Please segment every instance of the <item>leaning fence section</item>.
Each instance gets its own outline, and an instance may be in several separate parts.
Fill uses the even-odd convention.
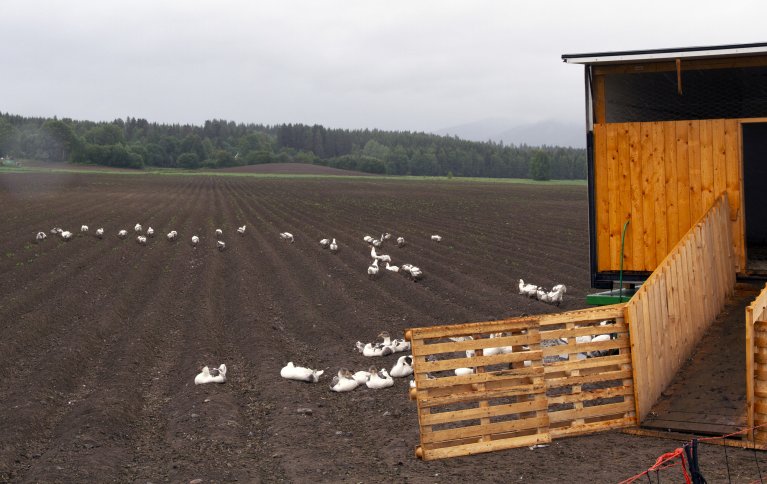
[[[623,319],[623,304],[612,307],[498,321],[411,329],[406,334],[412,344],[415,386],[410,395],[417,402],[421,444],[415,451],[419,457],[429,460],[546,443],[555,438],[635,425],[629,330]]]
[[[646,416],[683,364],[689,357],[702,336],[723,308],[728,295],[733,294],[736,275],[727,197],[724,193],[714,205],[682,238],[627,304],[626,313],[631,335],[638,417],[640,421]]]
[[[757,428],[749,438],[762,444],[767,444],[767,391],[767,284],[754,301],[746,309],[745,326],[746,336],[746,384],[747,418],[748,428]]]

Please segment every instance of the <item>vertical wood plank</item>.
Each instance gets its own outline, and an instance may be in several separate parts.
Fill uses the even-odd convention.
[[[711,120],[712,126],[712,152],[713,162],[714,184],[713,193],[716,200],[727,188],[726,165],[725,123],[724,119]]]
[[[672,249],[684,233],[679,231],[679,222],[677,188],[678,184],[677,177],[676,142],[676,122],[663,122],[664,136],[665,189],[667,212],[667,250]]]
[[[700,120],[700,149],[701,179],[702,213],[704,213],[712,206],[715,199],[714,190],[714,172],[713,149],[713,124],[711,120]]]
[[[688,138],[688,164],[689,168],[691,223],[693,224],[704,214],[701,190],[702,190],[701,166],[700,145],[700,121],[689,121],[687,130]]]
[[[596,241],[597,245],[596,249],[597,257],[597,270],[602,271],[609,270],[610,261],[609,242],[609,209],[608,186],[607,174],[608,166],[606,155],[606,129],[604,124],[595,124],[594,129],[594,152],[595,174],[595,201],[597,234]]]
[[[632,258],[631,269],[640,271],[644,270],[644,230],[643,215],[642,167],[640,156],[640,125],[637,123],[628,123],[630,169],[631,185],[631,210],[632,218],[629,227],[629,232],[632,242],[631,250]]]
[[[678,234],[680,238],[688,231],[692,223],[690,216],[690,177],[688,159],[688,123],[684,121],[675,121],[676,145],[676,160],[677,164],[676,168],[677,178]]]
[[[618,221],[619,225],[618,242],[618,248],[620,248],[623,226],[630,217],[632,212],[631,207],[632,188],[631,183],[630,148],[630,142],[628,129],[629,123],[624,123],[619,126],[618,137],[618,160],[620,165],[619,196],[620,215]],[[633,242],[630,232],[627,232],[624,244],[624,270],[627,270],[630,265],[632,260]],[[631,222],[628,229],[626,230],[630,230]]]
[[[729,207],[730,209],[730,220],[732,224],[733,243],[736,248],[736,268],[737,272],[745,272],[745,246],[744,239],[740,233],[740,226],[743,222],[743,218],[741,210],[742,203],[741,178],[740,174],[742,165],[739,146],[739,141],[740,125],[738,120],[730,119],[725,121],[725,136],[726,180]]]
[[[655,253],[656,264],[660,262],[667,254],[667,209],[665,189],[666,185],[665,174],[665,161],[664,134],[663,123],[653,121],[652,126],[653,163],[654,177],[653,183],[655,210],[656,254]]]
[[[654,172],[655,168],[653,161],[652,136],[652,127],[651,123],[640,123],[640,156],[642,171],[642,195],[643,205],[642,209],[643,223],[643,231],[644,270],[650,271],[655,269],[656,263],[656,243],[655,228],[656,224],[655,215],[653,181],[655,176]]]
[[[618,158],[618,135],[619,127],[616,123],[607,124],[607,147],[606,145],[608,168],[608,189],[609,197],[608,201],[609,233],[609,250],[610,270],[619,270],[619,264],[620,235],[619,190],[620,166]]]

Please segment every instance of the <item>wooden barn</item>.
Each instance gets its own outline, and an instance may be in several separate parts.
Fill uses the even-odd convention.
[[[728,195],[736,268],[738,275],[767,275],[767,213],[764,209],[767,193],[760,185],[767,176],[767,43],[562,55],[564,62],[584,65],[589,176],[591,259],[591,274],[593,287],[606,287],[618,279],[622,264],[624,281],[637,282],[645,280],[681,238],[708,210],[723,192]],[[628,220],[624,241],[622,231]]]
[[[412,344],[414,383],[410,396],[418,406],[420,441],[415,454],[428,460],[548,443],[555,439],[615,429],[660,436],[716,435],[710,442],[767,450],[767,288],[763,280],[767,275],[767,194],[760,185],[767,180],[767,42],[758,44],[563,55],[564,62],[585,65],[592,286],[603,287],[621,281],[642,285],[617,304],[581,310],[463,324],[412,328],[405,335]]]

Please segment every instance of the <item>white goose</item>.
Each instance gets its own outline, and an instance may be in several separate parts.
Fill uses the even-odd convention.
[[[280,233],[280,237],[284,240],[288,240],[291,242],[289,243],[294,243],[294,235],[288,232],[282,232],[284,233]]]
[[[405,245],[405,241],[404,237],[401,237],[401,236],[396,239],[397,246],[401,248],[402,247]]]
[[[38,232],[36,235],[36,240],[39,241],[45,240],[47,237],[47,235],[43,232]]]
[[[227,369],[225,363],[216,368],[211,369],[205,365],[200,373],[196,376],[194,381],[196,385],[210,383],[223,383],[226,381],[226,377]]]
[[[396,364],[391,369],[390,373],[391,377],[402,378],[413,374],[413,359],[411,355],[402,355],[398,360]]]
[[[72,236],[72,233],[69,231],[62,231],[61,234],[61,236],[64,241],[68,241],[71,240]]]
[[[388,261],[386,263],[386,270],[388,270],[392,272],[398,273],[400,269],[399,267],[394,265],[390,265]]]
[[[121,229],[118,233],[118,237],[123,238],[127,237],[127,230],[123,229]]]
[[[193,235],[191,239],[191,242],[193,246],[196,246],[199,242],[199,237],[195,235]]]
[[[369,379],[371,374],[370,371],[361,370],[356,372],[352,375],[352,376],[356,382],[360,385],[365,384]]]
[[[371,278],[376,276],[379,272],[378,259],[375,259],[372,264],[368,267],[367,272],[368,274]]]
[[[177,231],[173,230],[166,235],[166,236],[169,241],[173,241],[176,239],[178,234]]]
[[[333,238],[329,246],[330,251],[334,253],[336,253],[338,250],[338,245],[335,238]]]
[[[521,278],[519,281],[519,294],[528,296],[529,297],[537,297],[538,286],[531,284],[526,284]]]
[[[394,385],[394,381],[384,368],[379,371],[376,367],[371,367],[369,371],[370,371],[370,377],[366,383],[366,387],[373,389],[380,389],[390,387]]]
[[[238,227],[237,231],[240,235],[244,235],[246,230],[246,225],[242,225],[244,226]]]
[[[337,392],[346,392],[351,391],[355,389],[359,386],[359,383],[348,369],[341,368],[338,373],[333,379],[330,386],[330,390]]]
[[[139,233],[143,231],[143,229],[142,225],[137,223],[134,227],[134,232]]]
[[[144,236],[139,235],[137,238],[137,242],[141,245],[146,245],[147,240],[148,239]]]
[[[146,231],[146,235],[149,237],[153,237],[154,235],[154,230],[151,226],[149,227],[148,227]]]
[[[319,241],[319,242],[322,248],[324,249],[328,248],[330,244],[330,240],[326,238],[324,238]]]
[[[102,238],[103,238],[104,233],[104,229],[100,227],[100,228],[97,229],[95,233],[96,233],[96,236],[101,239]]]
[[[308,368],[295,366],[292,361],[287,363],[287,365],[281,369],[280,375],[284,378],[312,383],[316,383],[324,372],[324,370],[313,370]]]
[[[440,235],[431,235],[431,240],[437,242],[441,242],[442,238]]]
[[[219,228],[218,227],[215,231],[215,233],[217,236],[221,236],[223,233],[223,231]]]
[[[221,241],[217,241],[217,247],[219,251],[224,251],[226,247],[226,246],[225,242]]]
[[[83,233],[87,233],[89,231],[89,227],[86,225],[82,225],[80,231]]]

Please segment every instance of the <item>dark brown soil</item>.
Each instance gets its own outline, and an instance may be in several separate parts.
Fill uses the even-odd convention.
[[[21,173],[0,175],[0,368],[4,369],[0,387],[0,482],[183,482],[198,478],[211,482],[615,482],[649,467],[659,455],[676,447],[677,442],[628,436],[616,432],[562,440],[538,450],[521,449],[434,462],[417,461],[412,452],[418,441],[416,413],[403,378],[391,389],[337,394],[328,391],[330,377],[341,365],[359,370],[372,363],[353,350],[355,340],[371,340],[383,329],[399,335],[407,327],[481,320],[583,307],[588,287],[587,201],[585,187],[345,179],[297,180],[194,176],[140,176]],[[424,269],[425,278],[417,284],[391,272],[371,281],[365,272],[371,257],[362,236],[389,231],[407,238],[407,247],[384,246],[396,263],[412,262]],[[560,309],[517,295],[518,278],[545,285],[566,284],[569,290]],[[288,361],[325,369],[329,375],[315,385],[282,380],[278,371]],[[734,483],[759,477],[750,451],[727,449]],[[701,465],[710,483],[726,478],[723,447],[702,448]],[[192,379],[202,366],[222,363],[229,367],[227,384],[195,386]],[[139,223],[153,226],[159,234],[145,246],[115,237],[118,230]],[[76,232],[68,244],[56,236],[35,244],[34,233],[57,226]],[[336,237],[341,247],[337,256],[319,248],[319,238]],[[216,227],[223,228],[227,251],[214,249]],[[288,245],[277,236],[282,230],[294,233],[297,242]],[[163,235],[174,228],[181,236],[172,244]],[[91,234],[102,225],[108,235],[101,241]],[[194,233],[203,239],[195,249],[188,242]],[[78,234],[80,224],[90,225],[91,235]],[[249,226],[243,238],[234,231],[241,224]],[[374,362],[390,368],[394,356]],[[434,233],[444,236],[441,244],[428,239]],[[310,407],[311,415],[296,412]]]
[[[348,176],[376,176],[372,174],[358,171],[346,170],[330,167],[318,165],[298,163],[270,163],[218,169],[215,171],[237,173],[281,174],[321,175]]]

